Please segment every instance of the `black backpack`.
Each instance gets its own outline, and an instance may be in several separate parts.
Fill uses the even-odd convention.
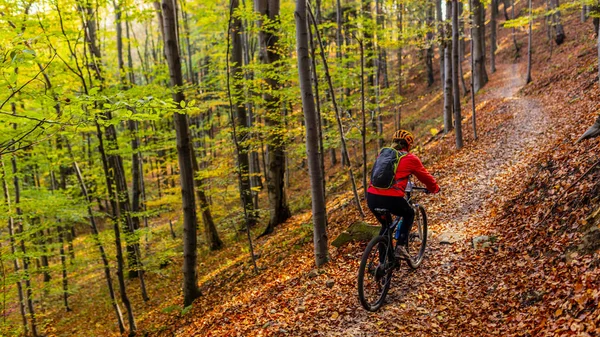
[[[382,189],[390,189],[395,183],[395,177],[397,168],[401,158],[402,158],[408,154],[407,152],[400,152],[391,147],[383,147],[380,151],[371,172],[371,182],[372,186]]]

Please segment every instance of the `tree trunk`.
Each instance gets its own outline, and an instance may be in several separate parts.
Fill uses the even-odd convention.
[[[513,42],[515,49],[515,59],[519,58],[520,48],[520,47],[517,42],[516,37],[516,29],[514,26],[512,29],[512,36]],[[516,17],[515,14],[515,5],[514,0],[512,0],[511,9],[512,13],[512,17],[513,21]],[[508,0],[505,1],[505,5],[506,7],[506,3]]]
[[[185,4],[184,0],[181,0],[182,5],[183,5],[181,10],[182,14],[184,34],[185,44],[186,42],[186,47],[187,63],[186,61],[187,69],[187,73],[186,71],[188,81],[193,84],[197,83],[196,77],[194,73],[193,66],[192,53],[192,49],[190,41],[190,34],[191,34],[188,21],[188,15],[187,11],[183,8]]]
[[[472,76],[474,76],[475,84],[475,91],[477,92],[487,83],[488,79],[485,67],[485,62],[482,43],[483,39],[481,32],[482,32],[481,28],[483,25],[481,13],[483,7],[480,0],[472,0],[473,18],[473,24],[476,29],[473,29],[472,40],[474,52],[475,66],[472,72]]]
[[[70,157],[73,162],[73,167],[82,193],[88,204],[87,209],[90,226],[92,233],[92,237],[96,246],[99,250],[103,264],[104,273],[108,288],[111,303],[116,314],[119,327],[121,334],[125,331],[124,323],[121,310],[118,304],[113,287],[109,261],[99,237],[99,232],[96,223],[93,210],[91,209],[92,199],[89,195],[79,167],[72,154],[71,148],[70,144],[66,141],[67,146]],[[124,263],[119,240],[119,244],[117,247],[117,261],[119,285],[124,289],[124,284],[123,271]],[[130,317],[130,324],[135,321],[133,319],[132,309],[126,293],[124,298],[122,298]],[[133,325],[132,333],[135,331],[135,325]]]
[[[204,227],[204,233],[205,239],[210,250],[213,251],[223,248],[223,243],[220,238],[210,210],[207,198],[204,189],[204,181],[198,177],[199,167],[195,153],[192,148],[192,161],[194,172],[194,179],[196,186],[196,194],[200,206]]]
[[[531,68],[532,46],[532,25],[533,21],[532,10],[532,2],[533,1],[529,0],[529,19],[528,40],[528,50],[527,69],[526,82],[527,84],[531,82],[532,81],[531,72]]]
[[[110,219],[113,224],[113,228],[115,235],[115,241],[117,264],[117,275],[121,300],[126,308],[127,312],[130,329],[130,334],[135,334],[137,329],[133,312],[127,293],[124,276],[125,265],[123,256],[119,221],[118,216],[114,216],[119,212],[112,190],[112,186],[111,175],[108,174],[109,169],[107,159],[105,155],[101,129],[96,120],[96,126],[99,143],[98,149],[100,153],[110,198],[112,211]],[[101,58],[101,53],[97,46],[96,33],[96,25],[94,13],[94,8],[87,2],[85,9],[90,20],[83,23],[86,33],[88,49],[95,68],[96,76],[102,87],[104,79],[102,75]],[[82,188],[82,193],[87,194],[87,191],[79,170],[74,160],[70,145],[65,139],[71,158],[74,163],[80,184]],[[88,197],[88,211],[93,228],[96,228],[90,202],[92,198]],[[110,275],[106,273],[110,270],[106,259],[105,268],[105,273],[108,278]],[[96,238],[98,247],[102,247],[98,238],[96,229]],[[118,315],[120,316],[120,310],[115,306]],[[120,324],[123,319],[119,316]],[[109,283],[109,289],[113,286]]]
[[[340,0],[336,0],[336,58],[339,65],[343,64],[343,57],[342,48],[344,41],[342,33],[343,21],[343,10],[341,6]],[[330,149],[330,159],[332,168],[337,164],[337,159],[336,150],[333,146]],[[344,93],[343,87],[340,96],[343,97]],[[325,126],[327,129],[327,124]],[[325,174],[325,172],[322,173]]]
[[[491,28],[490,37],[490,64],[491,68],[490,69],[491,73],[496,73],[495,55],[497,48],[497,21],[498,11],[497,0],[491,0],[491,19],[490,24]]]
[[[403,74],[402,70],[403,62],[402,64],[403,45],[404,41],[402,36],[403,32],[403,14],[404,6],[402,0],[397,0],[398,12],[398,43],[399,46],[398,51],[398,96],[402,99]],[[396,123],[396,129],[400,129],[402,124],[401,121],[402,109],[400,104],[397,104]]]
[[[177,150],[180,174],[180,180],[183,209],[183,254],[184,258],[183,265],[183,282],[184,306],[190,306],[201,294],[197,282],[197,246],[196,229],[198,225],[194,192],[194,182],[190,132],[186,115],[175,112],[173,116],[174,118],[177,143]],[[177,107],[180,107],[180,102],[185,100],[180,88],[183,84],[180,58],[176,33],[177,22],[172,2],[168,0],[162,0],[162,10],[165,30],[164,39],[164,46],[170,74],[170,87],[176,88],[172,95]]]
[[[375,87],[374,60],[375,52],[376,52],[374,42],[375,37],[372,26],[372,0],[361,0],[362,11],[361,14],[363,22],[368,26],[363,31],[363,38],[365,45],[365,65],[368,81],[368,85],[365,89],[366,91],[365,95],[369,97],[370,106],[375,106],[375,94],[372,92]],[[371,114],[370,120],[373,133],[377,135],[376,110],[369,107]],[[346,159],[342,153],[342,162],[347,166],[351,166],[349,160],[345,163]]]
[[[451,0],[446,0],[445,3],[446,6],[445,11],[448,16],[445,26],[445,35],[443,40],[444,46],[444,59],[445,67],[443,96],[444,100],[443,116],[444,124],[444,134],[446,134],[453,129],[452,122],[453,95],[452,90],[453,86],[452,77],[452,67],[453,63],[452,54],[452,28],[451,24],[452,2]]]
[[[428,86],[432,86],[434,81],[433,66],[433,36],[434,14],[434,9],[433,5],[430,0],[425,3],[427,7],[426,12],[426,22],[427,30],[426,37],[427,45],[425,61],[426,65],[427,73],[427,80]]]
[[[475,140],[479,139],[478,138],[477,134],[476,119],[476,110],[475,101],[474,78],[475,77],[471,76],[471,82],[470,80],[471,90],[471,94],[472,116],[472,125],[474,137]],[[474,45],[475,44],[471,43],[471,69],[473,69],[475,64],[474,57]],[[471,37],[473,34],[474,28],[475,27],[471,26]]]
[[[128,120],[128,129],[131,134],[132,164],[132,188],[131,211],[134,215],[131,215],[132,223],[134,229],[140,229],[140,220],[139,213],[141,209],[140,204],[140,200],[142,193],[143,180],[142,163],[141,155],[139,150],[140,144],[138,133],[138,121],[132,120]],[[127,58],[128,68],[127,72],[128,76],[129,86],[130,87],[136,84],[133,68],[133,57],[132,59],[130,32],[128,22],[126,22],[127,52]]]
[[[57,226],[58,238],[60,246],[59,249],[61,263],[62,271],[62,276],[63,298],[63,303],[67,312],[70,312],[71,310],[68,303],[68,283],[67,272],[66,259],[66,255],[64,247],[64,228],[61,226]]]
[[[66,312],[70,312],[71,310],[68,303],[68,278],[66,260],[66,255],[64,247],[64,238],[65,230],[62,226],[58,225],[56,229],[57,229],[57,233],[58,239],[60,245],[59,249],[62,271],[63,300]],[[62,164],[60,168],[61,180],[61,184],[59,184],[59,188],[66,189],[66,183],[67,175],[66,168]],[[51,191],[53,192],[56,188],[54,172],[52,171],[50,172],[51,182]],[[62,143],[59,136],[57,140],[57,149],[62,148]],[[61,219],[57,219],[57,223],[61,223]]]
[[[110,153],[103,152],[106,156],[109,170],[104,173],[111,178],[107,179],[107,183],[114,183],[114,190],[117,194],[109,193],[109,197],[116,198],[116,203],[119,207],[120,221],[124,221],[125,225],[123,228],[126,234],[125,239],[127,244],[128,262],[129,269],[128,274],[129,278],[139,277],[143,299],[148,301],[143,272],[143,268],[138,240],[135,235],[135,231],[139,228],[139,221],[134,221],[132,215],[132,205],[129,198],[129,193],[126,181],[124,167],[122,157],[114,152],[119,150],[118,141],[115,125],[109,124],[105,129],[105,134]],[[120,77],[123,88],[128,89],[126,72],[124,68],[124,62],[122,36],[122,27],[121,23],[122,19],[121,6],[120,2],[115,2],[115,15],[117,46],[117,57]],[[137,206],[139,210],[139,176],[133,191],[138,193],[137,198]],[[105,119],[109,122],[112,118],[111,111],[103,114]],[[134,78],[131,72],[129,75],[129,81],[133,84]],[[134,167],[139,166],[139,162],[133,165]],[[100,131],[97,137],[102,138]]]
[[[20,218],[17,222],[17,229],[16,234],[21,236],[19,244],[23,258],[23,270],[25,281],[25,297],[28,311],[30,316],[31,332],[34,337],[38,336],[35,312],[33,304],[33,293],[30,278],[29,266],[30,262],[23,237],[24,235],[24,227],[22,221],[22,211],[19,205],[20,203],[20,191],[19,174],[17,166],[16,157],[13,155],[11,159],[13,175],[13,180],[15,195],[15,205],[17,216]],[[14,113],[16,108],[13,102],[12,107]],[[14,128],[16,129],[16,124],[14,124]]]
[[[302,104],[305,118],[306,138],[306,147],[309,164],[312,198],[313,228],[313,238],[314,244],[315,260],[317,267],[325,264],[328,260],[327,235],[326,230],[327,222],[325,204],[325,197],[323,193],[322,179],[320,179],[323,174],[319,161],[318,148],[318,124],[314,98],[310,81],[310,66],[308,42],[308,24],[306,0],[298,0],[296,3],[296,10],[295,14],[299,80],[302,96]]]
[[[291,216],[284,191],[285,161],[285,148],[284,139],[281,132],[277,131],[282,127],[281,116],[281,102],[277,98],[268,93],[264,95],[266,103],[267,116],[265,116],[265,126],[275,129],[266,135],[267,160],[266,173],[270,215],[269,223],[263,234],[268,234],[272,232],[276,226],[282,223]],[[255,4],[257,12],[263,16],[258,23],[260,30],[259,35],[260,57],[262,63],[268,65],[274,65],[280,60],[280,56],[277,51],[279,38],[277,34],[270,29],[263,28],[264,18],[275,22],[279,20],[280,0],[258,0]],[[280,89],[281,85],[278,79],[271,77],[266,79],[266,82],[273,92]]]
[[[560,4],[559,5],[559,0],[551,0],[552,8],[552,9],[556,11],[553,16],[554,25],[556,34],[555,39],[555,41],[557,45],[561,45],[564,41],[565,39],[565,35],[563,26],[561,20],[561,13],[559,8]]]
[[[316,23],[309,7],[308,12],[311,16],[315,28],[315,32],[320,48],[320,53],[330,93],[339,133],[342,146],[342,156],[348,163],[348,173],[351,183],[356,205],[361,217],[365,217],[358,195],[355,179],[349,157],[345,134],[341,118],[341,113],[337,102],[333,85],[328,66],[327,59],[325,55],[325,48],[320,36]]]
[[[112,213],[110,217],[113,224],[113,228],[115,235],[115,240],[117,263],[117,273],[121,299],[126,308],[130,327],[130,333],[134,333],[137,331],[137,327],[129,299],[127,293],[125,281],[125,264],[122,250],[121,231],[121,222],[123,221],[118,201],[118,197],[114,189],[114,177],[110,174],[109,163],[104,148],[102,132],[99,124],[96,122],[97,131],[99,140],[99,144],[98,149],[100,153],[105,174],[107,189],[111,206]]]
[[[257,217],[253,202],[249,172],[249,160],[247,139],[249,135],[247,127],[248,119],[246,107],[241,100],[243,99],[244,85],[242,81],[244,77],[242,72],[243,58],[243,51],[242,36],[243,26],[241,18],[234,13],[239,6],[239,0],[232,0],[232,9],[235,16],[231,18],[232,22],[231,30],[232,52],[232,64],[230,70],[235,90],[234,101],[236,115],[235,120],[230,122],[237,124],[237,142],[240,148],[238,154],[238,168],[241,174],[239,184],[242,207],[245,208],[246,220],[245,226],[253,227],[257,222]]]
[[[315,40],[309,25],[310,54],[312,82],[314,86],[316,109],[318,125],[317,124],[319,147],[319,162],[321,166],[321,170],[322,174],[321,178],[323,187],[323,194],[326,195],[325,167],[324,162],[324,155],[323,122],[324,120],[321,113],[319,90],[319,79],[317,71],[317,65],[315,55],[316,55]],[[286,163],[287,172],[286,179],[287,188],[289,186],[289,163]],[[289,156],[285,158],[289,161]]]
[[[452,69],[453,95],[454,121],[456,140],[456,145],[457,149],[461,149],[463,146],[462,131],[461,120],[462,120],[461,116],[460,95],[458,85],[458,72],[459,52],[458,54],[459,43],[458,0],[453,0],[452,13],[453,14],[452,21],[452,60],[453,58]],[[475,48],[478,44],[473,44]],[[478,1],[480,0],[473,0]]]
[[[367,182],[367,151],[366,134],[367,130],[366,125],[365,95],[364,86],[365,86],[364,75],[364,47],[362,41],[360,43],[360,70],[361,101],[362,127],[361,132],[362,139],[363,171],[363,189],[364,197],[366,200],[368,187]]]
[[[21,268],[19,260],[16,256],[17,250],[15,236],[16,233],[13,216],[8,216],[8,230],[11,253],[14,257],[13,262],[14,273],[20,273]],[[18,292],[20,313],[22,319],[24,335],[28,336],[28,324],[25,297],[22,281],[18,278],[16,282]],[[9,215],[11,212],[11,206],[9,190],[6,175],[6,171],[3,159],[0,156],[0,164],[2,167],[2,184],[5,202]]]
[[[444,30],[444,19],[442,15],[442,0],[436,0],[436,13],[437,21],[436,23],[437,27],[437,31],[439,42],[438,46],[439,52],[440,82],[443,88],[445,82],[444,57],[444,37],[445,39]]]

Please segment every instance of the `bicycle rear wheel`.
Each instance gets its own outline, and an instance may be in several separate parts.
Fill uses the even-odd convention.
[[[409,234],[407,248],[410,258],[408,261],[409,266],[414,269],[418,268],[422,262],[425,254],[427,239],[427,218],[425,210],[420,204],[415,210],[415,217],[413,225]]]
[[[359,299],[363,307],[369,311],[377,311],[382,305],[386,296],[390,286],[394,263],[394,257],[389,252],[391,252],[389,238],[385,236],[377,236],[370,241],[362,256],[358,276],[358,291]]]

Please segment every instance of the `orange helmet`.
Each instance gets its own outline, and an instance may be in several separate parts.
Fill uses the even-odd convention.
[[[414,143],[414,138],[412,134],[408,131],[404,130],[397,130],[394,134],[392,140],[394,142],[396,142],[400,140],[405,140],[410,147]]]

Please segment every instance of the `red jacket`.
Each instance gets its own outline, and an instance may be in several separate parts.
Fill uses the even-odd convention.
[[[435,179],[425,168],[418,157],[410,153],[400,159],[395,176],[396,184],[390,188],[384,189],[376,188],[370,183],[367,192],[372,194],[399,197],[404,197],[408,180],[407,178],[412,174],[420,181],[425,184],[426,188],[433,193],[437,193],[440,189]]]

